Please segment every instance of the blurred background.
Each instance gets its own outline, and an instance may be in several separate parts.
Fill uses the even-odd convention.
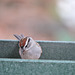
[[[24,34],[24,36],[30,36],[36,40],[46,40],[63,41],[74,41],[75,39],[75,1],[73,0],[0,0],[0,39],[13,39],[17,40],[16,39],[13,35],[14,34]]]

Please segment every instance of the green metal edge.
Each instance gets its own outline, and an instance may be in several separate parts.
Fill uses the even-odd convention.
[[[4,58],[0,58],[0,61],[5,61],[14,62],[12,61],[17,62],[36,62],[49,63],[75,63],[74,59],[73,61],[71,60],[72,61],[68,60],[45,60],[41,59],[37,60],[25,59],[14,59]]]

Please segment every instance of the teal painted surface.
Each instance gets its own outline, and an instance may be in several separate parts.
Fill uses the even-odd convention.
[[[0,75],[75,75],[75,61],[65,61],[51,60],[26,60],[18,59],[20,60],[16,59],[0,59]]]
[[[41,57],[42,59],[46,59],[57,60],[75,60],[75,43],[73,42],[55,42],[49,41],[51,42],[39,42],[39,43],[41,46],[43,50],[43,53]]]
[[[0,40],[0,58],[20,58],[18,51],[19,50],[18,45],[18,41],[14,41],[4,40]]]
[[[42,56],[41,55],[40,59],[44,59],[57,60],[75,60],[75,42],[67,42],[63,41],[65,42],[50,41],[37,41],[41,46],[43,51]],[[18,41],[10,40],[1,40],[0,43],[0,58],[20,58],[19,53]]]
[[[20,57],[18,52],[19,48],[18,45],[18,41],[10,40],[0,40],[0,75],[75,75],[75,42],[63,42],[59,41],[61,42],[53,41],[37,41],[41,46],[43,50],[43,52],[41,58],[38,60],[30,60],[20,59]]]

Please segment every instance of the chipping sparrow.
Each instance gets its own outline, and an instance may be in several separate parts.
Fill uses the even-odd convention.
[[[41,55],[42,51],[42,50],[39,44],[30,37],[23,37],[25,36],[21,34],[20,36],[18,35],[14,35],[19,41],[19,45],[20,49],[19,47],[19,53],[22,59],[39,59]]]

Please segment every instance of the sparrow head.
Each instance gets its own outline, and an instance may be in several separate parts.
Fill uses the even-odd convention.
[[[31,44],[30,41],[31,40],[30,37],[23,37],[25,36],[21,34],[20,36],[18,35],[14,35],[19,41],[19,47],[23,50],[21,51],[25,51],[29,49],[28,48],[30,47]]]
[[[25,49],[29,47],[30,39],[29,37],[24,37],[26,38],[22,38],[19,42],[19,47],[23,49]]]

